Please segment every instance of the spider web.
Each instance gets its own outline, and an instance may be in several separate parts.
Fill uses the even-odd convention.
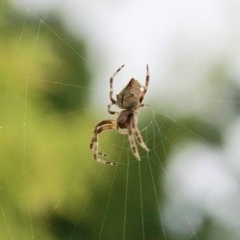
[[[0,213],[1,239],[168,239],[239,239],[239,166],[238,151],[239,127],[238,118],[239,92],[236,82],[227,82],[226,65],[217,63],[208,75],[210,82],[206,82],[203,89],[191,82],[187,86],[183,84],[184,89],[194,90],[195,95],[187,95],[181,100],[173,82],[166,87],[181,104],[190,103],[180,110],[178,102],[168,101],[170,97],[165,94],[163,98],[158,96],[163,90],[156,91],[155,63],[150,64],[150,79],[149,88],[144,102],[151,106],[139,109],[139,128],[150,152],[139,149],[141,158],[140,163],[132,155],[127,138],[116,131],[103,132],[99,137],[101,151],[107,154],[107,160],[119,162],[117,166],[105,166],[94,162],[88,146],[95,124],[103,119],[113,118],[107,114],[108,93],[108,79],[118,66],[102,71],[102,63],[97,65],[87,53],[84,39],[77,39],[50,13],[40,17],[30,9],[21,13],[11,9],[7,2],[3,1],[0,8],[1,37],[0,84],[1,97],[0,102],[0,175]],[[130,65],[129,70],[122,70],[117,77],[122,86],[116,80],[115,93],[120,91],[135,72]],[[202,105],[192,112],[190,106],[198,104],[199,98],[198,90],[205,98]],[[145,64],[142,70],[136,71],[136,78],[144,83],[145,71]],[[178,56],[176,62],[176,67],[183,56]],[[175,69],[176,79],[180,69]],[[168,106],[161,102],[165,100]],[[231,72],[237,74],[233,68]],[[182,79],[180,74],[178,81]]]

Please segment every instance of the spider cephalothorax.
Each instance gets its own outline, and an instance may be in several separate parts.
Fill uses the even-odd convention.
[[[111,102],[108,106],[108,111],[110,114],[117,115],[117,120],[104,120],[100,122],[95,126],[93,136],[90,145],[90,149],[92,149],[94,158],[97,161],[106,164],[116,164],[116,162],[112,162],[106,161],[100,158],[99,159],[99,155],[106,155],[98,152],[98,135],[103,131],[111,129],[116,129],[122,134],[127,134],[132,151],[133,154],[139,161],[140,159],[136,143],[137,142],[144,150],[149,151],[143,140],[139,130],[137,126],[137,110],[145,105],[142,102],[146,93],[148,88],[149,78],[149,69],[147,64],[147,72],[146,76],[145,85],[143,86],[136,80],[133,77],[120,93],[116,95],[116,99],[113,98],[113,80],[116,75],[124,66],[123,64],[112,76],[110,79],[110,91],[109,95]],[[119,112],[112,111],[111,109],[112,105],[116,105],[123,110]]]
[[[117,128],[124,129],[128,128],[131,124],[131,123],[133,120],[134,114],[132,110],[124,110],[120,112],[118,117],[117,118]]]

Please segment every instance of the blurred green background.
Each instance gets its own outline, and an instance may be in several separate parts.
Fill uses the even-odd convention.
[[[179,237],[170,235],[164,228],[161,217],[162,201],[167,200],[161,183],[165,170],[166,159],[172,147],[177,145],[187,138],[200,140],[216,145],[221,143],[220,129],[216,126],[209,125],[195,117],[175,121],[152,109],[142,110],[144,114],[140,122],[140,129],[143,129],[143,136],[151,150],[149,154],[141,151],[142,161],[138,164],[131,155],[127,140],[115,132],[105,133],[101,135],[103,152],[110,152],[111,159],[117,159],[130,164],[111,167],[101,165],[93,161],[89,146],[93,128],[97,122],[103,119],[105,115],[97,116],[95,110],[89,105],[93,89],[92,80],[95,73],[87,64],[86,40],[77,39],[63,27],[60,19],[54,14],[49,14],[43,24],[40,18],[19,12],[3,0],[0,21],[0,239],[129,239],[179,239]],[[188,239],[210,239],[206,234],[213,225],[211,219],[207,219],[200,231],[193,234]],[[214,76],[221,74],[221,69],[215,69]]]
[[[159,203],[153,191],[149,169],[146,177],[141,177],[145,197],[140,198],[139,171],[143,171],[145,164],[130,166],[131,175],[127,176],[127,167],[108,167],[98,164],[92,160],[89,144],[94,126],[98,119],[88,106],[91,88],[91,71],[82,60],[79,55],[85,58],[85,45],[83,41],[76,39],[62,27],[60,20],[53,16],[48,18],[45,22],[50,29],[43,26],[38,18],[32,18],[27,14],[21,14],[6,4],[1,16],[0,59],[0,126],[0,224],[1,228],[0,239],[115,239],[123,237],[124,220],[126,224],[126,239],[141,239],[143,234],[141,230],[141,200],[148,210],[144,214],[148,235],[155,239],[162,235],[160,227],[157,208]],[[158,179],[156,170],[153,176],[156,186]],[[128,176],[129,185],[126,189],[126,180]],[[127,144],[125,140],[121,144],[122,148]],[[130,157],[122,156],[122,160]],[[144,184],[145,179],[149,187]],[[108,144],[112,141],[106,140]]]

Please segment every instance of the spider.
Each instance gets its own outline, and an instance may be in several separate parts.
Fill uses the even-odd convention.
[[[113,81],[115,77],[124,66],[123,64],[120,68],[118,68],[110,78],[110,90],[109,95],[111,103],[107,106],[108,113],[117,116],[116,120],[104,120],[100,122],[95,126],[92,139],[91,138],[90,148],[93,152],[93,157],[97,162],[105,164],[113,165],[118,163],[103,160],[98,156],[106,156],[108,155],[99,152],[98,147],[98,136],[102,131],[113,129],[117,129],[120,134],[127,134],[132,152],[136,159],[140,160],[139,152],[138,151],[136,141],[145,151],[149,151],[149,150],[143,140],[139,130],[137,126],[138,116],[137,118],[139,108],[145,106],[142,102],[146,93],[148,89],[149,79],[150,78],[148,64],[146,67],[146,73],[145,86],[141,86],[141,85],[135,78],[131,78],[129,82],[123,89],[120,93],[116,95],[116,99],[113,98]],[[112,111],[111,108],[113,105],[117,105],[122,111],[118,112]]]

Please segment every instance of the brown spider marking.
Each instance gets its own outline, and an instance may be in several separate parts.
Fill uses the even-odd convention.
[[[150,78],[148,64],[146,67],[146,72],[145,85],[143,86],[136,80],[133,77],[117,96],[116,94],[116,99],[114,99],[113,94],[113,82],[114,78],[117,74],[124,66],[123,64],[120,68],[118,68],[110,78],[110,89],[109,96],[111,103],[109,104],[107,109],[109,113],[113,115],[117,115],[117,120],[104,120],[100,122],[95,126],[93,136],[90,144],[90,148],[93,152],[93,156],[95,161],[105,164],[113,165],[117,162],[111,162],[100,159],[98,155],[107,156],[106,154],[103,154],[98,151],[98,136],[101,132],[106,130],[117,129],[120,134],[128,134],[129,143],[133,154],[139,161],[140,158],[136,143],[140,146],[146,151],[150,151],[149,150],[143,140],[140,132],[137,126],[138,117],[137,116],[139,108],[145,106],[142,102],[146,93],[147,93]],[[113,105],[117,105],[122,111],[118,112],[110,110]]]

